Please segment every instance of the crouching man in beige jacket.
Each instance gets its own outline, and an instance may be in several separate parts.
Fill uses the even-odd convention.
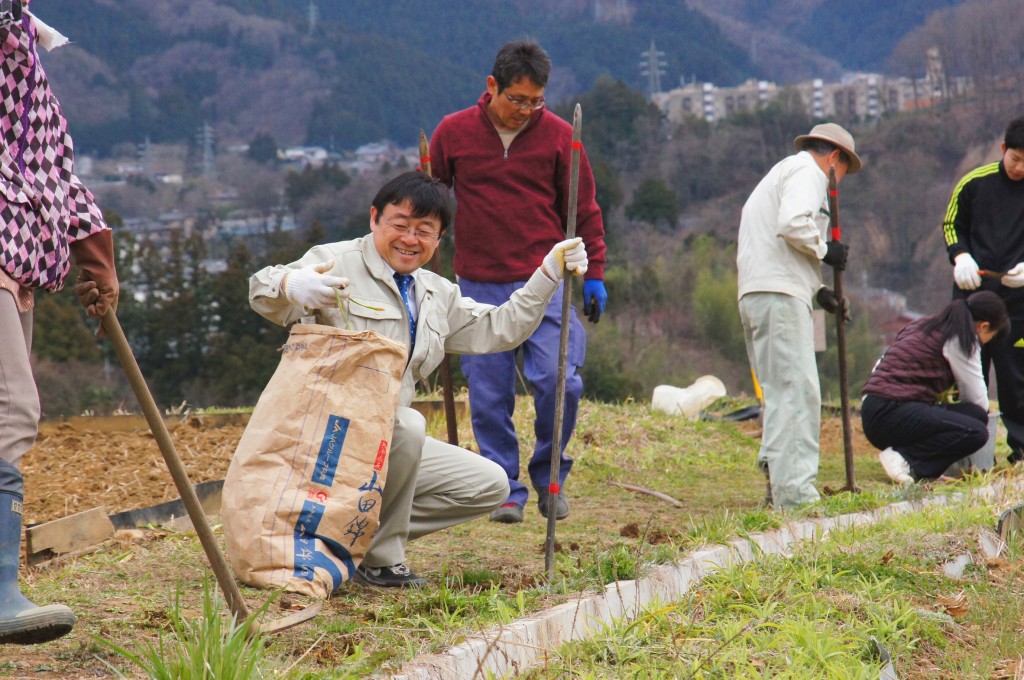
[[[455,212],[452,198],[446,186],[418,172],[407,172],[391,180],[380,189],[370,207],[370,234],[362,238],[313,247],[295,263],[264,268],[250,278],[250,303],[253,309],[276,324],[287,325],[315,312],[320,323],[356,331],[371,330],[410,346],[410,358],[404,374],[378,531],[354,579],[381,587],[423,586],[426,582],[405,565],[407,541],[486,514],[498,507],[509,495],[507,476],[500,466],[474,453],[427,436],[425,418],[410,407],[416,383],[437,368],[446,354],[483,354],[515,349],[537,328],[567,269],[580,276],[587,270],[587,254],[579,237],[556,244],[526,285],[501,306],[478,303],[462,295],[459,286],[434,273],[420,268],[430,260]]]

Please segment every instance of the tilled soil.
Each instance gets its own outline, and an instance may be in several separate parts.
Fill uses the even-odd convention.
[[[35,447],[24,456],[21,467],[26,481],[25,524],[41,523],[102,506],[109,514],[153,506],[179,497],[156,441],[142,418],[125,418],[122,424],[115,418],[43,422]],[[177,452],[193,484],[224,478],[231,458],[244,429],[244,418],[223,418],[193,415],[167,421],[167,425]],[[822,419],[821,440],[823,451],[835,450],[841,454],[843,445],[842,422],[837,416]],[[859,416],[851,419],[854,450],[861,454],[874,450],[863,437]],[[740,423],[741,430],[754,435],[759,428],[755,420]]]
[[[114,419],[97,419],[97,423],[43,422],[35,447],[25,455],[21,466],[26,486],[24,509],[26,524],[40,523],[102,506],[110,513],[147,507],[180,497],[155,439],[143,422],[142,429],[137,429],[137,421],[126,422],[120,429]],[[244,429],[242,424],[221,424],[209,418],[194,416],[167,423],[177,452],[193,484],[224,478],[231,458]]]

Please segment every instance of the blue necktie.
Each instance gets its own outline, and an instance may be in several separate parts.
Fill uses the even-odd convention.
[[[416,331],[416,321],[411,308],[409,294],[410,287],[413,281],[413,275],[405,275],[395,272],[394,277],[395,281],[400,292],[406,309],[409,316],[411,341],[413,347],[415,343]]]

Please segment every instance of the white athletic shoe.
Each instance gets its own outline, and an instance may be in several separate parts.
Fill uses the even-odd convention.
[[[885,471],[894,482],[901,485],[905,485],[912,484],[914,481],[909,464],[901,454],[892,448],[887,448],[879,452],[879,459]]]

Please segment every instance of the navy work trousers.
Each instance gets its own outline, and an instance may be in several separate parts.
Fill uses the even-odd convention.
[[[510,488],[509,502],[524,506],[528,497],[528,489],[520,480],[520,447],[512,417],[515,407],[517,351],[523,353],[525,378],[533,388],[535,412],[534,432],[536,441],[527,469],[533,488],[548,488],[551,464],[561,324],[562,285],[549,304],[539,327],[518,349],[485,355],[462,355],[461,365],[468,382],[472,426],[481,455],[501,466],[508,476]],[[585,332],[573,309],[571,315],[558,482],[563,485],[573,462],[564,452],[573,433],[583,386],[578,370],[585,358]],[[482,283],[459,278],[460,292],[478,302],[500,305],[526,283]]]

